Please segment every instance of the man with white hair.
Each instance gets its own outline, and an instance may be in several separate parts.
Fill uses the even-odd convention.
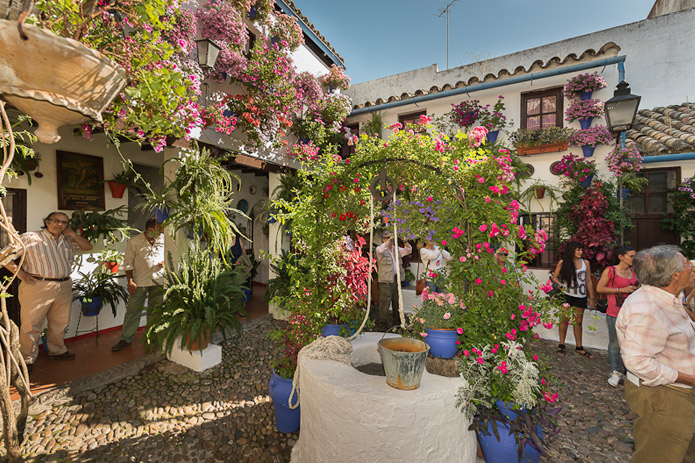
[[[637,417],[634,424],[635,451],[632,457],[632,463],[670,463],[695,462],[695,367],[695,326],[683,306],[681,292],[692,282],[692,266],[676,246],[660,245],[641,251],[634,258],[633,265],[638,281],[643,285],[626,299],[616,321],[616,329],[624,364],[628,371],[625,386],[626,399],[631,410]]]

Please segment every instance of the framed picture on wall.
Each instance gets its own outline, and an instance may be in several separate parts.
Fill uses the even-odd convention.
[[[95,156],[81,154],[64,151],[57,151],[57,174],[58,196],[58,209],[65,210],[105,210],[105,199],[103,158]]]

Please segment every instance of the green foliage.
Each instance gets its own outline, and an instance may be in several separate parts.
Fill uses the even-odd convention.
[[[93,211],[88,213],[81,210],[75,210],[72,214],[70,221],[70,227],[83,237],[93,243],[96,243],[101,237],[105,245],[109,245],[118,241],[122,241],[130,237],[130,233],[136,230],[129,225],[128,220],[119,218],[122,216],[127,216],[127,207],[124,205],[117,208],[104,211],[105,212]]]
[[[144,195],[145,201],[138,207],[147,211],[153,211],[157,208],[170,209],[170,214],[163,223],[163,227],[169,227],[172,237],[180,230],[184,230],[195,239],[207,241],[209,248],[224,255],[232,245],[231,241],[234,236],[239,236],[240,232],[230,217],[233,213],[248,218],[245,214],[232,206],[233,181],[236,177],[221,165],[222,159],[213,156],[208,149],[197,150],[197,146],[189,150],[182,150],[180,158],[173,158],[167,161],[179,163],[175,175],[160,192],[155,192],[147,185],[147,191]]]
[[[12,162],[6,173],[10,179],[11,178],[26,174],[28,184],[31,185],[32,181],[31,171],[36,168],[37,160],[35,152],[31,145],[38,140],[33,133],[26,128],[32,125],[32,119],[28,116],[20,114],[17,119],[11,125],[15,143],[15,150]],[[3,131],[0,140],[0,148],[6,148],[10,146],[10,142],[9,133]],[[6,191],[4,186],[0,186],[0,196],[4,196]],[[23,127],[19,127],[25,124]]]
[[[371,112],[371,119],[361,125],[360,131],[368,134],[369,135],[375,135],[376,133],[377,138],[381,138],[384,125],[381,112],[373,111],[375,112]]]
[[[678,186],[677,190],[670,196],[669,201],[672,208],[672,213],[665,217],[662,223],[665,229],[674,231],[680,235],[681,241],[680,245],[683,250],[685,256],[689,259],[695,259],[695,177],[685,178]]]
[[[510,134],[509,139],[512,144],[516,147],[531,147],[549,144],[563,143],[568,141],[570,136],[575,132],[570,128],[550,127],[539,129],[518,129],[514,132]]]
[[[537,190],[541,188],[544,189],[544,194],[549,198],[550,202],[549,211],[553,212],[553,205],[558,202],[561,191],[558,187],[553,186],[541,180],[535,179],[524,182],[525,189],[519,194],[519,201],[526,206],[527,210],[531,211],[531,204],[534,199],[542,211],[543,209],[541,202],[537,195]]]
[[[81,299],[85,302],[90,302],[95,298],[101,298],[103,304],[109,304],[114,317],[117,315],[117,306],[120,301],[126,302],[128,298],[128,293],[124,287],[120,285],[116,279],[115,275],[100,265],[92,272],[87,274],[80,272],[80,279],[73,281],[73,300]]]
[[[170,255],[167,269],[164,273],[165,282],[163,302],[148,309],[148,320],[145,338],[149,346],[170,353],[178,339],[183,350],[187,339],[201,343],[218,330],[222,330],[226,340],[226,329],[231,328],[239,331],[241,327],[240,319],[247,316],[244,310],[245,299],[243,282],[248,278],[248,272],[238,266],[229,266],[208,250],[194,249],[182,255],[178,270],[172,270],[173,264]]]
[[[275,302],[279,307],[284,308],[291,296],[292,280],[292,272],[299,267],[298,270],[300,273],[304,271],[301,260],[291,253],[283,249],[281,256],[269,265],[275,276],[269,279],[267,289],[264,295],[265,302]]]

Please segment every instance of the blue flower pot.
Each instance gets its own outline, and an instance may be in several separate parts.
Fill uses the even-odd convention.
[[[252,20],[256,18],[258,9],[257,10],[257,6],[253,5],[254,6],[251,6],[248,12],[248,18]]]
[[[340,332],[342,328],[345,328],[346,337],[352,334],[354,331],[350,329],[348,324],[326,324],[321,331],[321,336],[325,337],[332,336],[340,336]]]
[[[584,181],[581,181],[580,184],[583,188],[589,188],[591,185],[594,176],[593,174],[588,176],[587,177]]]
[[[48,353],[48,350],[47,339],[45,336],[41,336],[41,339],[40,337],[44,350],[44,352]]]
[[[253,293],[253,290],[251,289],[245,289],[244,292],[245,298],[245,302],[248,302],[250,299]]]
[[[84,316],[94,316],[99,315],[100,311],[102,307],[102,301],[101,297],[96,297],[92,298],[88,301],[81,297],[80,299],[82,312]]]
[[[593,156],[595,149],[595,147],[587,146],[589,145],[583,145],[585,146],[581,146],[583,154],[585,157],[589,157]]]
[[[424,328],[427,335],[424,340],[430,347],[430,353],[435,357],[447,359],[453,358],[457,351],[457,346],[456,341],[458,336],[455,329],[436,329]]]
[[[623,200],[628,198],[630,193],[630,189],[628,188],[622,188],[618,194],[617,192],[617,196],[619,199],[622,195]]]
[[[273,214],[269,212],[268,215],[268,223],[272,224],[277,222],[277,220]]]
[[[491,144],[495,143],[497,139],[499,134],[499,130],[494,130],[496,131],[489,131],[486,136],[488,142]]]
[[[276,36],[272,36],[274,37],[271,37],[271,44],[278,44],[280,41],[281,40],[280,37]]]
[[[408,281],[402,281],[401,286],[404,287],[408,287],[410,286],[410,282]]]
[[[591,90],[587,91],[584,91],[580,93],[580,100],[587,100],[591,99],[593,91]]]
[[[509,425],[498,421],[496,423],[500,440],[498,441],[494,434],[491,423],[488,423],[487,428],[488,436],[478,431],[477,435],[484,457],[486,463],[506,463],[518,461],[518,453],[516,441],[513,433],[509,433]],[[527,442],[522,457],[521,462],[536,463],[540,462],[540,452]],[[542,432],[540,426],[537,426],[537,434],[542,438]]]
[[[588,118],[584,119],[579,119],[579,121],[581,129],[587,129],[591,127],[591,125],[593,118]]]
[[[288,401],[292,388],[292,380],[282,378],[274,372],[273,372],[269,382],[269,390],[275,414],[275,421],[277,430],[284,433],[292,433],[297,431],[300,426],[300,406],[293,410],[289,408]],[[297,397],[293,396],[293,404]]]
[[[155,217],[158,223],[163,223],[168,217],[170,213],[170,208],[168,207],[157,207],[154,211]]]

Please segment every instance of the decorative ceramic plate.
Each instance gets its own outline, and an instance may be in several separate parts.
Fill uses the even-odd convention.
[[[238,203],[237,206],[237,210],[238,208],[241,212],[246,213],[248,210],[248,203],[245,199],[241,199]]]

